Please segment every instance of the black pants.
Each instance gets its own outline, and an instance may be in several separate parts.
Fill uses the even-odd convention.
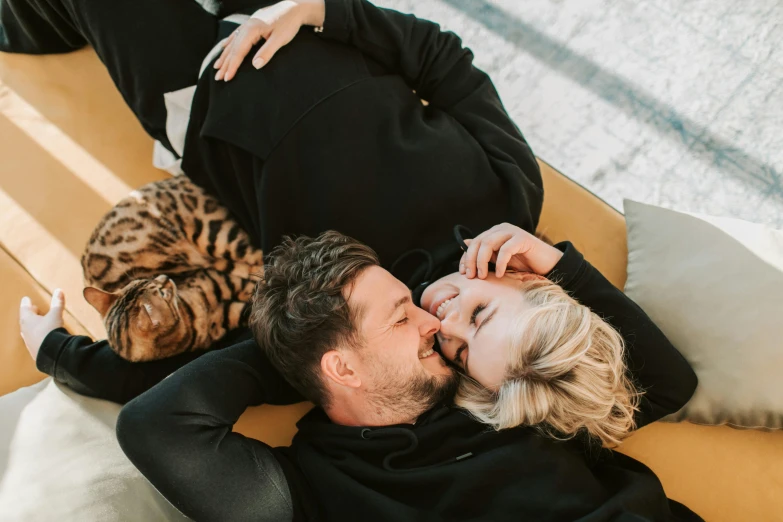
[[[196,84],[199,69],[204,58],[217,41],[219,19],[193,0],[0,0],[0,51],[31,54],[63,53],[91,45],[107,68],[116,86],[148,134],[173,151],[165,132],[166,111],[162,94]]]

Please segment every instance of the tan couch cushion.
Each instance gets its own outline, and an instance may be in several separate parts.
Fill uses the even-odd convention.
[[[49,291],[58,285],[66,289],[70,309],[93,334],[102,330],[96,314],[80,299],[81,275],[78,259],[83,245],[98,217],[129,188],[167,175],[150,167],[152,144],[123,103],[94,54],[88,50],[62,56],[36,57],[0,55],[0,79],[7,87],[0,99],[0,157],[5,158],[0,165],[0,240]],[[776,520],[783,511],[783,467],[775,465],[783,460],[783,433],[760,433],[685,424],[673,425],[652,424],[632,437],[622,450],[650,466],[659,475],[669,496],[681,501],[711,521]],[[546,198],[540,228],[554,241],[569,239],[618,287],[625,285],[626,241],[623,217],[584,189],[543,164]],[[294,433],[293,420],[307,408],[307,404],[288,408],[261,407],[248,410],[234,429],[274,444],[285,444]],[[32,123],[38,124],[35,138],[24,132],[25,118],[12,123],[6,108],[9,91],[37,113]],[[16,314],[17,295],[3,293],[2,312]],[[14,314],[6,330],[16,335]],[[13,212],[6,213],[9,202]]]

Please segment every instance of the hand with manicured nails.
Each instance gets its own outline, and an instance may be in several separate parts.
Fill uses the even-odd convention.
[[[255,68],[259,69],[268,63],[277,51],[291,41],[303,25],[322,26],[325,18],[325,9],[324,0],[286,0],[261,9],[255,12],[248,21],[244,23],[222,42],[223,51],[214,65],[214,69],[219,69],[216,75],[216,80],[230,81],[235,75],[238,68],[253,47],[262,39],[266,40],[254,57],[252,63]]]
[[[40,348],[45,337],[52,331],[63,326],[63,314],[65,299],[62,290],[56,289],[53,294],[49,311],[45,315],[41,315],[37,306],[32,303],[29,297],[25,296],[22,298],[20,306],[20,329],[21,335],[32,358],[36,360]]]
[[[532,272],[539,275],[546,275],[552,270],[563,255],[561,251],[518,227],[507,223],[502,223],[491,228],[471,240],[464,240],[469,247],[460,260],[460,273],[472,278],[477,276],[481,279],[485,279],[488,274],[488,264],[491,262],[496,264],[495,273],[496,277],[502,277],[508,269],[523,272]]]

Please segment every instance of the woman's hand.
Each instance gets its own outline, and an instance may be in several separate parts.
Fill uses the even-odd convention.
[[[322,26],[325,18],[325,9],[324,0],[285,0],[255,12],[248,21],[243,24],[220,44],[225,48],[213,67],[219,69],[216,75],[216,80],[230,81],[235,75],[238,68],[253,46],[259,42],[262,38],[266,40],[253,59],[253,65],[257,70],[269,62],[277,51],[291,41],[303,25]]]
[[[460,273],[472,278],[477,275],[481,280],[488,276],[488,263],[493,262],[496,266],[495,273],[497,277],[502,277],[508,268],[518,271],[532,272],[541,275],[546,275],[551,271],[563,255],[561,251],[557,249],[518,227],[507,223],[503,223],[495,226],[471,240],[464,240],[468,246],[468,250],[463,255],[460,261]]]
[[[33,305],[29,297],[23,297],[20,306],[20,327],[21,335],[32,358],[36,360],[39,351],[45,337],[52,331],[63,326],[63,314],[65,299],[62,290],[56,289],[53,294],[51,302],[50,309],[47,314],[41,315],[37,306]]]

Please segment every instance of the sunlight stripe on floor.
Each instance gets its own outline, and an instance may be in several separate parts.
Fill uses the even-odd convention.
[[[7,86],[0,82],[0,113],[51,155],[65,166],[77,177],[109,203],[113,205],[129,193],[133,189],[119,178],[109,169],[91,155],[82,147],[48,120],[30,104]]]

